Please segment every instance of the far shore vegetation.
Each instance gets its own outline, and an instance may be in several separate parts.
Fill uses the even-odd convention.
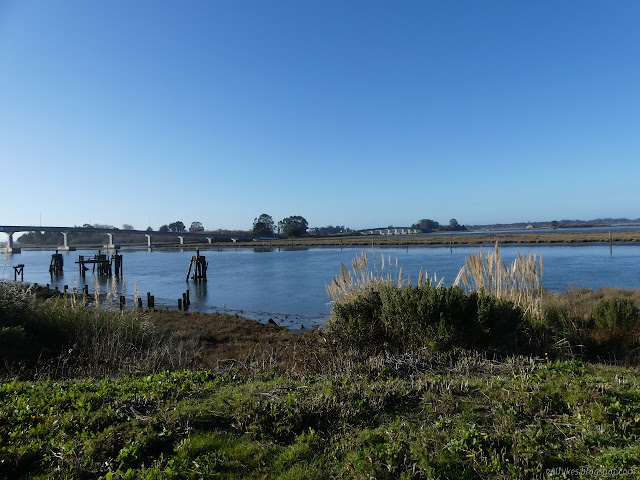
[[[77,478],[116,479],[283,478],[470,479],[601,478],[604,474],[626,479],[640,477],[640,292],[613,288],[549,293],[541,287],[545,261],[529,253],[506,265],[497,246],[469,256],[454,285],[446,286],[422,271],[417,278],[407,278],[393,260],[376,250],[358,255],[349,266],[341,265],[327,291],[334,305],[327,327],[298,332],[232,315],[143,310],[118,311],[114,292],[92,296],[65,294],[4,282],[0,287],[0,478]]]
[[[118,245],[148,245],[148,239],[144,233],[153,234],[153,246],[167,246],[182,245],[176,235],[183,233],[202,235],[185,237],[184,244],[195,246],[210,245],[207,235],[219,246],[232,245],[236,247],[255,246],[256,242],[276,246],[287,244],[304,246],[395,245],[449,245],[492,244],[497,240],[503,244],[515,243],[524,244],[553,243],[640,242],[640,232],[613,231],[611,237],[606,233],[583,230],[579,232],[567,232],[562,229],[576,227],[580,228],[629,225],[640,225],[640,219],[614,218],[604,218],[587,221],[570,220],[483,225],[462,225],[453,217],[446,225],[430,219],[422,219],[409,226],[390,226],[359,230],[343,226],[309,227],[308,220],[298,215],[287,217],[277,222],[269,214],[263,213],[256,217],[250,230],[207,230],[199,220],[186,224],[179,220],[162,225],[156,231],[150,226],[139,231],[129,224],[124,224],[121,228],[100,224],[83,224],[83,231],[68,232],[68,245],[91,248],[103,246],[105,242],[105,234],[94,230],[99,229],[117,230],[116,239]],[[26,247],[55,247],[61,244],[62,236],[58,232],[32,231],[23,234],[16,239],[16,244]],[[512,230],[531,230],[525,233],[509,231]],[[446,235],[460,232],[465,235]]]

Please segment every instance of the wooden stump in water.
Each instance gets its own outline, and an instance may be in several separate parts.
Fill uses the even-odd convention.
[[[208,264],[206,261],[205,257],[200,255],[198,250],[196,250],[196,256],[192,256],[191,259],[186,279],[188,281],[193,267],[193,274],[191,278],[195,281],[201,280],[205,282],[207,281],[207,274]]]

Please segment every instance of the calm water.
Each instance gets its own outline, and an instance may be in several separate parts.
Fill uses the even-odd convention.
[[[125,281],[117,279],[115,283],[119,294],[125,293],[130,305],[135,283],[146,304],[146,291],[155,295],[156,306],[166,305],[176,309],[178,300],[186,289],[190,290],[191,310],[231,312],[262,320],[272,318],[282,324],[293,327],[323,324],[330,311],[325,286],[339,271],[340,262],[350,267],[353,258],[363,248],[316,248],[288,251],[275,248],[270,251],[244,249],[200,250],[209,263],[208,283],[185,282],[190,259],[196,252],[190,249],[182,251],[154,249],[151,253],[145,249],[125,248],[120,251],[123,255]],[[615,246],[611,256],[608,245],[555,246],[503,246],[500,253],[505,261],[511,261],[520,249],[521,254],[531,251],[544,256],[544,272],[543,285],[550,290],[561,290],[571,287],[599,288],[605,286],[616,286],[624,288],[640,288],[640,246],[631,245]],[[97,250],[82,250],[64,253],[64,274],[52,279],[48,271],[52,250],[25,250],[20,254],[7,256],[0,277],[13,280],[13,265],[25,264],[24,282],[74,287],[89,284],[90,294],[94,293],[94,281],[99,281],[103,294],[112,280],[94,278],[90,270],[83,281],[75,263],[80,255],[95,255]],[[452,284],[467,254],[479,252],[479,247],[455,247],[451,253],[448,247],[375,248],[379,266],[381,253],[391,260],[393,274],[397,262],[404,275],[410,274],[415,285],[421,266],[432,276],[443,277],[446,284]],[[371,259],[371,248],[365,250]]]

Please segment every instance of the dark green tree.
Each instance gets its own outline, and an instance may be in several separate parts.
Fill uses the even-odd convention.
[[[262,237],[270,237],[274,235],[275,229],[275,224],[272,217],[270,215],[263,213],[259,217],[254,219],[252,231],[254,235]]]
[[[440,224],[436,221],[429,219],[421,219],[420,221],[413,225],[412,224],[412,228],[418,229],[424,232],[426,231],[430,231],[437,230],[440,228]]]
[[[288,237],[300,237],[306,235],[308,224],[307,220],[300,216],[290,216],[280,221],[278,225],[282,234]]]
[[[201,222],[197,221],[193,221],[189,229],[190,232],[200,232],[204,231],[204,228]]]
[[[168,225],[162,225],[159,229],[158,231],[162,233],[168,233],[170,230]]]
[[[168,227],[171,232],[181,233],[186,231],[186,228],[182,221],[177,221],[169,224]]]

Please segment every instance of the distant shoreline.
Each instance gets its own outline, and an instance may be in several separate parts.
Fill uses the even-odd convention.
[[[506,245],[511,244],[588,244],[599,243],[632,244],[640,242],[640,231],[617,231],[612,227],[610,239],[609,232],[568,232],[561,229],[536,229],[526,233],[520,232],[511,233],[507,231],[491,232],[440,233],[429,235],[420,234],[404,235],[368,235],[320,237],[307,237],[269,240],[259,240],[240,242],[224,241],[209,243],[186,241],[183,245],[178,242],[154,242],[153,248],[226,248],[277,247],[283,248],[292,247],[338,247],[361,246],[441,246],[482,245],[498,243]],[[16,244],[23,249],[47,249],[56,250],[55,245]],[[104,245],[94,244],[72,244],[73,247],[81,249],[103,249]],[[146,242],[119,243],[119,247],[148,246]]]

